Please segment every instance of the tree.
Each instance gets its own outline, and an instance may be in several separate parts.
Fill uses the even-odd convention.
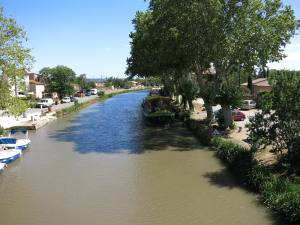
[[[3,7],[0,7],[0,53],[0,68],[2,75],[2,80],[7,82],[11,86],[15,86],[15,96],[17,96],[17,90],[19,82],[23,78],[25,74],[31,67],[34,58],[30,55],[30,49],[23,45],[27,42],[26,34],[22,27],[18,25],[16,21],[12,18],[8,18],[4,16],[3,11]]]
[[[242,96],[242,92],[238,84],[233,82],[232,80],[226,80],[222,82],[222,83],[217,101],[222,107],[223,109],[224,123],[224,127],[227,128],[231,125],[232,125],[233,121],[231,109],[234,108],[239,107],[241,104]]]
[[[282,71],[273,77],[272,86],[272,92],[268,95],[262,97],[265,104],[262,104],[262,109],[251,121],[249,128],[250,133],[249,138],[252,144],[252,150],[257,151],[269,145],[273,148],[273,152],[279,157],[283,156],[284,151],[287,150],[287,157],[292,169],[296,169],[299,173],[300,169],[299,161],[300,159],[300,149],[299,147],[300,141],[300,77],[296,72],[288,71]]]
[[[193,0],[151,0],[148,10],[144,13],[138,12],[134,21],[135,32],[131,33],[131,56],[128,60],[128,74],[132,75],[147,76],[160,76],[163,80],[173,80],[175,93],[177,92],[179,79],[193,72],[197,75],[198,85],[202,94],[201,88],[207,91],[204,72],[212,66],[216,71],[216,75],[213,81],[216,95],[220,89],[224,80],[238,68],[249,73],[255,68],[265,68],[268,62],[280,61],[284,56],[283,49],[295,33],[297,23],[295,19],[293,10],[288,6],[283,6],[280,0],[228,0],[224,1],[216,0],[205,0],[201,1]],[[208,96],[206,92],[203,96],[208,114],[212,113],[211,99],[204,99]],[[171,78],[162,78],[166,76]],[[231,106],[223,106],[229,108]]]
[[[250,91],[251,94],[253,94],[253,90],[252,77],[250,74],[248,77],[248,82],[247,86]]]
[[[71,69],[65,66],[57,66],[53,68],[43,68],[40,72],[41,74],[45,74],[42,76],[46,76],[48,80],[49,78],[49,82],[47,85],[47,90],[49,90],[49,92],[57,92],[60,98],[63,98],[64,96],[71,95],[74,93],[74,85],[76,76],[75,72]]]
[[[11,92],[7,84],[2,81],[0,81],[0,110],[2,110],[6,113],[13,115],[17,117],[22,115],[28,108],[29,106],[28,102],[18,98],[11,95]]]
[[[0,87],[0,109],[1,109],[15,116],[20,116],[29,106],[23,101],[17,98],[17,93],[19,89],[22,85],[22,81],[26,72],[30,69],[34,58],[30,54],[30,49],[25,46],[27,40],[26,38],[26,34],[22,27],[19,26],[16,21],[12,18],[5,17],[3,13],[3,7],[0,7],[0,72],[1,76]],[[14,86],[14,91],[15,97],[11,96],[11,90]]]
[[[80,87],[80,91],[88,90],[90,87],[89,83],[88,82],[86,74],[82,74],[77,77],[76,78],[75,83],[79,85]]]
[[[283,49],[295,33],[297,23],[295,19],[294,13],[290,6],[284,6],[280,0],[271,0],[267,1],[261,0],[249,0],[245,1],[229,0],[227,1],[216,1],[216,10],[219,11],[217,21],[211,29],[215,31],[216,37],[212,43],[212,63],[216,70],[216,77],[227,77],[236,66],[240,66],[245,70],[251,72],[253,67],[265,68],[268,62],[280,61],[284,56]]]

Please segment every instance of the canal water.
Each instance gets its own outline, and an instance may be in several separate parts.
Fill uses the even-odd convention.
[[[145,125],[141,113],[140,105],[147,92],[139,92],[116,96],[103,103],[93,105],[77,114],[61,119],[29,135],[32,140],[31,149],[25,153],[21,159],[11,164],[0,176],[0,225],[7,225],[254,225],[273,225],[277,224],[268,210],[259,203],[257,196],[241,188],[215,156],[213,152],[201,146],[188,130],[177,125],[170,128],[149,127]]]

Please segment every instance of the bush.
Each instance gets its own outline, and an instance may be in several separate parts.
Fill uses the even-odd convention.
[[[97,95],[100,97],[104,96],[105,94],[105,92],[103,91],[98,91]]]

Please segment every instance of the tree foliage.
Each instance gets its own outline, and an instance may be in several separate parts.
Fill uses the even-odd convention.
[[[128,61],[127,73],[131,76],[159,76],[172,93],[178,94],[180,84],[179,80],[192,74],[197,76],[195,82],[211,114],[211,100],[217,97],[205,92],[212,90],[207,85],[205,71],[211,67],[215,67],[216,73],[213,86],[216,91],[212,92],[217,95],[225,93],[221,91],[222,83],[229,76],[236,73],[236,68],[240,68],[245,73],[251,73],[254,68],[265,68],[267,63],[281,60],[284,56],[283,49],[295,33],[297,25],[293,10],[288,6],[284,6],[280,0],[228,0],[224,1],[218,0],[205,0],[201,1],[193,0],[151,0],[147,12],[138,12],[133,22],[135,31],[130,34],[131,40],[131,55]],[[229,108],[229,104],[223,106]]]
[[[0,88],[0,108],[5,111],[16,116],[20,115],[26,110],[28,106],[25,102],[21,100],[16,97],[12,97],[11,89],[14,87],[15,96],[22,85],[22,81],[26,72],[30,69],[33,61],[33,58],[30,53],[30,49],[25,45],[27,40],[25,31],[23,29],[13,18],[6,17],[3,12],[3,7],[0,6],[0,71],[1,77]]]
[[[74,85],[76,77],[76,76],[75,72],[71,69],[65,66],[57,66],[53,68],[43,68],[40,72],[43,76],[47,78],[49,82],[47,85],[47,90],[50,92],[57,92],[60,98],[62,98],[66,96],[74,94]]]
[[[255,117],[251,120],[251,124],[249,126],[250,134],[250,138],[252,145],[254,151],[258,150],[268,145],[272,146],[274,153],[278,156],[283,156],[283,153],[287,150],[288,159],[294,169],[296,166],[298,171],[300,171],[299,161],[300,159],[300,86],[300,76],[295,72],[287,71],[278,73],[273,79],[272,84],[273,88],[271,93],[262,97],[264,102],[261,112],[257,113]]]

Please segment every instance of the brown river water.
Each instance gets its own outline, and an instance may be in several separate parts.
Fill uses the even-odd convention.
[[[170,128],[148,127],[141,116],[140,105],[147,92],[140,92],[120,95],[99,104],[94,105],[74,115],[58,120],[35,132],[30,133],[32,145],[22,158],[12,163],[0,176],[0,225],[276,225],[280,224],[266,208],[260,204],[257,196],[241,187],[209,149],[203,148],[188,130],[178,125],[174,125]]]

